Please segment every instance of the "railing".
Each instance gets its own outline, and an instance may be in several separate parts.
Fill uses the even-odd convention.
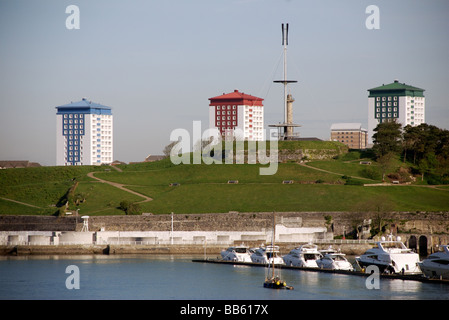
[[[139,241],[122,240],[118,241],[109,241],[96,244],[122,245],[200,245],[204,246],[211,245],[231,245],[234,243],[231,241],[205,241],[183,240],[174,240],[173,242],[170,240],[145,241]]]
[[[233,240],[228,241],[206,240],[208,241],[200,240],[190,240],[176,239],[172,241],[171,239],[160,239],[147,241],[143,240],[124,240],[100,241],[94,241],[90,243],[86,243],[71,241],[59,242],[59,245],[130,245],[198,245],[205,246],[212,245],[227,246],[235,244]],[[332,239],[328,240],[324,239],[315,239],[310,241],[311,243],[318,244],[373,244],[376,242],[371,239]],[[7,241],[6,245],[53,245],[58,246],[53,241],[46,243],[42,243],[36,242],[32,243],[28,241]],[[277,244],[287,243],[291,242],[278,241]],[[305,243],[304,241],[299,243]]]
[[[319,243],[324,244],[322,243],[337,244],[374,244],[375,242],[374,240],[370,239],[335,239],[329,240],[321,239],[317,239],[311,242],[318,244]]]

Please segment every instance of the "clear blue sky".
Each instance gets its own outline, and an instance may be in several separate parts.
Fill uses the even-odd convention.
[[[281,58],[281,23],[288,22],[290,26],[288,53],[289,78],[300,81],[289,88],[294,97],[294,122],[302,125],[301,136],[329,139],[330,124],[338,122],[360,122],[367,127],[368,89],[397,80],[426,90],[426,123],[449,129],[449,1],[396,0],[392,1],[369,0],[319,1],[240,0],[126,1],[111,0],[29,1],[0,0],[0,160],[30,160],[46,165],[55,165],[56,106],[87,98],[113,108],[114,120],[114,159],[124,161],[142,161],[149,154],[161,154],[173,129],[184,128],[191,131],[193,120],[202,120],[204,130],[208,124],[208,98],[236,89],[265,99],[265,126],[283,120],[282,86],[271,82],[282,77]],[[380,8],[380,30],[369,30],[365,27],[366,7],[373,4]],[[66,6],[74,4],[80,8],[80,30],[66,29]]]

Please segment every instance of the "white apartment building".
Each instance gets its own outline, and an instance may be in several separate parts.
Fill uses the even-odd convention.
[[[374,88],[369,90],[368,105],[368,144],[372,144],[373,131],[379,123],[395,120],[404,127],[407,125],[417,126],[425,122],[425,98],[423,94],[425,90],[405,84],[395,80],[393,83]]]
[[[262,103],[263,99],[234,90],[234,92],[210,98],[209,111],[209,128],[217,128],[220,132],[223,140],[234,138],[238,140],[261,141],[265,139],[264,134],[264,112]],[[239,129],[241,136],[236,133],[236,129]]]
[[[71,165],[93,165],[110,164],[113,160],[113,118],[111,108],[88,100],[84,98],[80,101],[56,107],[57,111],[56,118],[56,165],[66,166]]]

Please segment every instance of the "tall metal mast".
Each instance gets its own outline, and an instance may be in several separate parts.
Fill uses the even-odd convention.
[[[284,123],[287,123],[287,83],[288,85],[287,78],[287,55],[288,35],[288,22],[285,27],[284,29],[284,24],[282,24],[282,32],[283,40],[282,38],[283,52],[283,72],[284,92]]]
[[[289,25],[287,22],[286,24],[282,23],[282,34],[283,56],[283,80],[275,80],[274,83],[283,83],[284,87],[284,120],[282,124],[276,125],[269,125],[271,126],[278,127],[279,129],[283,128],[283,134],[279,133],[279,139],[289,140],[293,138],[293,127],[299,127],[299,125],[293,124],[291,104],[294,100],[291,96],[288,95],[288,84],[298,82],[295,80],[287,80],[287,55],[288,35]],[[290,111],[289,108],[289,101],[290,103]]]

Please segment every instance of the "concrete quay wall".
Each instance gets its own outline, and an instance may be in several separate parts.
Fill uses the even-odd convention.
[[[257,243],[257,245],[269,243],[274,235],[271,229],[270,230],[252,231],[94,231],[84,231],[80,232],[76,231],[50,232],[43,231],[39,232],[35,231],[0,231],[0,245],[90,245],[94,244],[99,245],[193,245],[215,245],[232,245],[237,242],[240,243]],[[305,242],[319,240],[329,240],[333,238],[333,234],[328,232],[322,227],[310,228],[289,228],[282,225],[277,225],[275,238],[277,242]]]
[[[229,213],[194,214],[174,214],[172,223],[172,215],[112,216],[93,216],[89,218],[89,234],[82,232],[83,222],[81,217],[11,216],[0,216],[0,245],[64,245],[79,244],[90,245],[94,244],[117,245],[127,244],[154,245],[202,245],[205,241],[209,245],[230,245],[234,243],[242,243],[257,246],[264,242],[270,242],[273,219],[273,212],[251,212],[247,213],[231,212]],[[276,212],[276,242],[283,244],[296,244],[304,242],[329,239],[332,235],[339,236],[349,232],[364,221],[372,220],[372,226],[380,214],[365,212]],[[433,248],[439,244],[449,243],[449,212],[394,212],[382,214],[381,218],[389,223],[387,233],[391,232],[401,236],[405,244],[423,254],[432,252]]]
[[[211,245],[205,244],[199,245],[142,245],[112,244],[110,245],[38,245],[19,245],[15,246],[7,245],[0,245],[0,255],[12,255],[16,256],[37,255],[88,255],[107,254],[111,255],[118,254],[166,254],[181,255],[183,254],[207,256],[207,258],[219,258],[221,251],[226,249],[227,245]],[[367,250],[373,246],[367,243],[361,243],[359,244],[332,244],[333,248],[338,249],[343,253],[350,255],[358,255],[362,254]],[[284,255],[297,246],[295,243],[279,243],[280,250],[280,254]],[[328,248],[329,244],[318,244],[319,249],[324,249]],[[247,244],[251,247],[257,246],[255,242],[253,245]]]

